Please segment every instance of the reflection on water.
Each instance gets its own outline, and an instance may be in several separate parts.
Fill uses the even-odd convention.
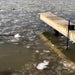
[[[8,44],[4,44],[0,45],[0,71],[3,70],[8,70],[6,69],[10,70],[13,69],[11,70],[20,68],[26,63],[24,62],[30,61],[31,57],[31,56],[33,52],[32,48],[26,48],[26,45],[22,45]]]

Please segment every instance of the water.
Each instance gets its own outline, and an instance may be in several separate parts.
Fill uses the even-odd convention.
[[[13,36],[0,36],[1,43],[0,48],[0,71],[4,71],[9,70],[13,71],[15,70],[22,69],[25,63],[27,63],[31,61],[32,58],[33,60],[32,56],[36,56],[35,57],[40,58],[40,56],[38,57],[37,56],[35,52],[37,50],[39,50],[43,52],[43,50],[49,50],[40,39],[39,35],[44,31],[51,31],[51,28],[47,25],[41,22],[39,17],[39,13],[44,12],[49,12],[49,11],[53,13],[66,19],[72,18],[70,19],[72,20],[70,21],[75,22],[75,1],[73,0],[70,1],[66,0],[61,0],[63,1],[57,0],[38,0],[40,1],[36,0],[1,0],[0,3],[0,34],[11,34],[9,33],[14,34],[19,33],[25,37],[24,40],[18,43],[4,43],[7,42],[11,39],[13,39]],[[55,53],[51,52],[53,53],[50,53],[50,57],[52,57],[52,61],[50,62],[55,62],[49,66],[51,67],[49,72],[50,73],[53,75],[57,73],[57,75],[61,75],[65,74],[65,75],[69,74],[67,75],[72,75],[72,73],[67,70],[66,69],[66,72],[64,68],[61,67],[63,67],[60,63],[61,60],[59,59],[58,63],[57,60],[58,58]],[[44,75],[44,73],[37,72],[40,73],[42,75]],[[41,61],[39,59],[37,60]],[[43,58],[42,59],[43,61]]]
[[[19,46],[21,45],[7,44],[2,44],[4,45],[0,45],[0,71],[7,70],[11,70],[16,69],[14,70],[21,68],[25,63],[26,62],[31,60],[28,60],[32,58],[31,57],[33,51],[26,48],[25,45],[21,46],[23,45]]]

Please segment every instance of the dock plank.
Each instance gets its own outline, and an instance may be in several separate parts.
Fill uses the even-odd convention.
[[[67,37],[68,28],[67,30],[68,26],[68,21],[64,19],[53,14],[49,12],[45,13],[40,13],[40,19],[46,23],[54,29],[61,33],[62,34]],[[70,30],[69,33],[69,39],[74,42],[75,42],[75,30]],[[74,23],[70,23],[71,25],[75,25]]]

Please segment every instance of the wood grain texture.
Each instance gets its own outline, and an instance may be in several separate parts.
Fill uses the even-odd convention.
[[[64,19],[53,14],[49,12],[45,13],[40,13],[40,19],[46,23],[54,29],[61,33],[62,34],[67,37],[67,34],[68,30],[67,32],[68,28],[67,30],[68,26],[68,21]],[[71,30],[70,32],[69,30],[69,39],[74,42],[75,42],[75,30]],[[74,23],[70,23],[71,25],[75,25]]]

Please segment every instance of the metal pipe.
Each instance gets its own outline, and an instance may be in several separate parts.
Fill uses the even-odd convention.
[[[67,46],[66,50],[68,50],[69,44],[69,33],[70,25],[70,21],[69,19],[68,24],[67,35],[67,43],[66,48]]]

